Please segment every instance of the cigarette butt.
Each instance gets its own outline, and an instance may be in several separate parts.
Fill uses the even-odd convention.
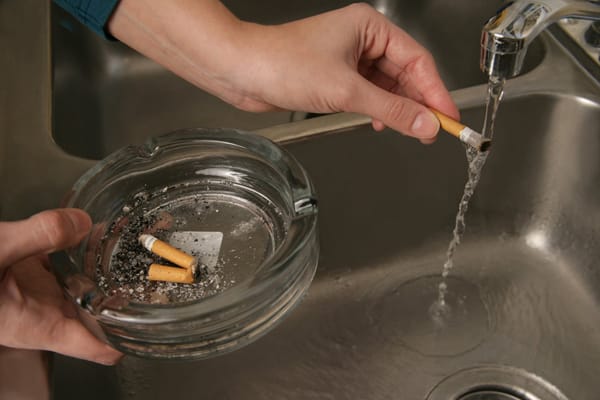
[[[149,234],[141,234],[138,241],[149,251],[181,267],[191,271],[193,276],[195,274],[197,267],[197,262],[196,258],[164,242]]]
[[[154,281],[165,281],[179,283],[194,283],[194,275],[191,270],[176,267],[172,267],[158,264],[151,264],[148,271],[148,279]]]
[[[430,108],[430,109],[439,120],[441,128],[452,135],[458,138],[463,142],[475,148],[480,151],[487,151],[487,150],[491,144],[491,140],[484,137],[479,133],[461,123],[438,111]]]

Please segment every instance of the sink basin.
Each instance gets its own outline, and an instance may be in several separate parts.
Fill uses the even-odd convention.
[[[466,162],[462,145],[449,135],[441,136],[433,146],[424,146],[392,132],[374,133],[367,127],[287,145],[312,176],[320,197],[320,230],[322,251],[318,273],[306,299],[288,319],[266,337],[236,352],[207,361],[187,363],[168,363],[125,358],[120,366],[111,369],[57,357],[55,367],[57,371],[78,367],[77,383],[68,375],[55,375],[55,398],[79,398],[186,399],[196,396],[219,399],[431,399],[486,398],[467,393],[493,385],[494,393],[508,393],[498,399],[594,400],[600,391],[596,371],[600,358],[600,276],[598,272],[600,212],[598,193],[600,140],[594,127],[600,126],[600,104],[584,97],[554,94],[533,94],[505,100],[501,106],[494,144],[467,216],[467,230],[447,282],[451,312],[441,327],[433,322],[428,308],[433,304],[457,206],[465,180]],[[462,110],[463,119],[473,127],[481,124],[484,109],[479,106]],[[343,151],[344,157],[331,157]]]
[[[597,400],[600,384],[594,373],[600,361],[600,275],[598,271],[600,215],[598,206],[600,89],[552,35],[542,35],[542,41],[528,51],[530,72],[508,82],[491,153],[467,217],[468,228],[447,281],[450,312],[439,325],[430,314],[466,173],[464,150],[454,138],[443,134],[433,146],[424,146],[390,131],[375,133],[364,127],[286,145],[312,174],[320,200],[321,257],[317,275],[303,303],[271,333],[239,351],[199,363],[153,362],[127,357],[116,367],[104,367],[62,356],[53,357],[52,397],[58,399],[332,399],[472,400],[493,396],[497,399]],[[6,188],[0,202],[1,218],[14,220],[54,206],[81,174],[114,148],[144,140],[148,136],[186,127],[234,126],[247,129],[266,127],[298,117],[291,112],[259,115],[240,112],[191,87],[153,63],[117,43],[104,42],[84,30],[47,2],[25,0],[0,3],[0,47],[7,62],[0,63],[5,112],[0,115],[0,175]],[[479,29],[501,3],[458,0],[449,5],[442,1],[373,0],[373,5],[404,27],[433,52],[442,75],[460,105],[464,120],[475,128],[482,126],[483,76],[478,69]],[[226,1],[240,17],[267,23],[281,22],[347,4],[342,0],[246,1]]]
[[[257,129],[282,123],[301,117],[302,113],[287,112],[256,114],[241,111],[194,87],[153,62],[117,42],[108,42],[87,31],[59,8],[52,6],[52,61],[53,77],[52,110],[53,137],[56,143],[70,154],[91,159],[100,159],[122,146],[142,142],[145,138],[187,127],[231,127],[243,129]],[[371,4],[410,33],[434,54],[441,74],[450,90],[482,83],[485,78],[478,68],[480,29],[484,22],[501,5],[502,1],[477,2],[462,0],[447,3],[438,1],[374,0]],[[225,2],[235,14],[246,20],[274,24],[304,17],[349,4],[350,0],[297,0],[284,2],[271,0],[263,1],[259,6],[254,2],[230,0]],[[524,71],[538,64],[543,56],[543,48],[537,41],[529,51]]]

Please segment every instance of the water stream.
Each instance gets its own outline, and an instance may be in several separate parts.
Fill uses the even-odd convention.
[[[442,279],[438,287],[438,297],[430,308],[430,314],[436,324],[441,325],[450,317],[452,311],[450,306],[446,300],[448,289],[447,278],[454,265],[454,255],[464,233],[466,228],[465,216],[467,212],[470,200],[474,193],[479,180],[489,152],[480,152],[472,147],[468,147],[466,153],[468,164],[468,178],[460,201],[453,231],[453,236],[449,244],[446,254],[446,260],[443,265],[442,274]],[[504,80],[489,79],[485,114],[483,128],[481,134],[485,137],[489,139],[493,138],[496,115],[503,94],[504,84]]]

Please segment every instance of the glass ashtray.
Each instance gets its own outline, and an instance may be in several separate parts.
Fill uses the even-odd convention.
[[[53,255],[54,268],[67,293],[79,306],[81,318],[94,333],[125,353],[152,358],[198,359],[234,350],[266,333],[298,303],[312,281],[318,261],[317,208],[313,186],[304,169],[289,153],[265,138],[236,130],[218,129],[189,129],[174,132],[149,140],[144,146],[132,146],[119,150],[98,163],[77,181],[65,202],[66,207],[80,208],[88,212],[94,223],[91,233],[78,246]],[[193,284],[148,280],[148,266],[154,263],[165,264],[165,260],[144,248],[138,238],[143,234],[149,234],[195,257],[198,262],[198,270]]]

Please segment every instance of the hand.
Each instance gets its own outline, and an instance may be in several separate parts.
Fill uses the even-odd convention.
[[[357,4],[309,18],[277,26],[263,26],[240,21],[232,15],[217,0],[155,2],[151,0],[122,0],[108,26],[113,35],[169,68],[187,80],[244,110],[263,111],[280,108],[321,113],[348,111],[372,116],[374,129],[380,130],[387,126],[428,143],[433,140],[439,129],[439,122],[424,105],[431,106],[454,118],[459,119],[458,112],[440,78],[431,55],[407,34],[367,4]]]
[[[91,334],[78,320],[74,305],[66,299],[54,276],[49,270],[49,261],[46,254],[76,245],[91,229],[91,221],[83,211],[74,209],[43,211],[26,220],[14,222],[0,222],[0,270],[0,345],[14,348],[47,350],[108,365],[116,363],[122,357],[120,353]]]

